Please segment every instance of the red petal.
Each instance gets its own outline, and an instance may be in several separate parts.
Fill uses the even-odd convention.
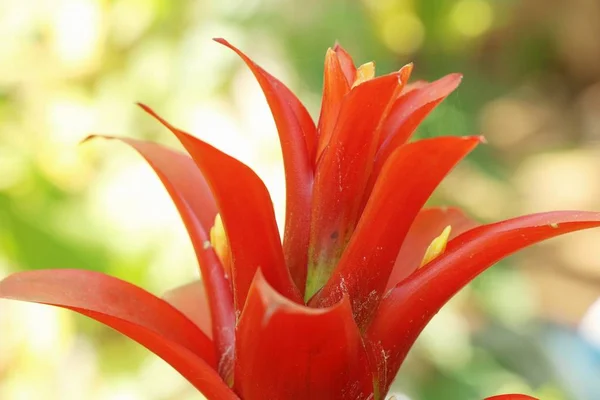
[[[136,341],[169,363],[205,395],[211,398],[222,399],[235,399],[236,397],[226,386],[214,369],[216,360],[214,348],[209,338],[179,311],[164,301],[138,287],[113,277],[96,272],[81,270],[39,270],[13,274],[0,282],[0,297],[11,299],[52,305],[73,310],[109,326]]]
[[[310,225],[310,203],[313,179],[313,161],[315,157],[317,142],[316,128],[312,119],[303,105],[285,85],[264,70],[238,49],[223,39],[214,39],[238,54],[248,66],[256,78],[264,93],[274,118],[278,130],[283,156],[286,181],[286,216],[283,247],[286,264],[292,275],[293,280],[299,288],[304,289],[306,277],[307,252]]]
[[[356,68],[353,60],[350,54],[340,45],[336,43],[334,50],[339,60],[340,64],[348,83],[348,85],[352,85],[355,79],[356,75]]]
[[[197,257],[202,276],[207,285],[206,290],[211,312],[204,317],[210,320],[211,316],[214,321],[212,335],[220,358],[219,371],[226,380],[230,378],[224,374],[231,373],[233,364],[233,357],[232,350],[234,341],[235,317],[230,284],[226,277],[222,266],[210,244],[207,233],[214,222],[217,211],[215,201],[205,178],[193,160],[187,155],[154,143],[125,138],[116,138],[131,146],[142,155],[156,173],[171,197],[179,212],[188,232]]]
[[[318,146],[316,154],[316,162],[329,142],[335,126],[343,99],[350,90],[350,85],[345,76],[338,57],[334,51],[329,49],[326,54],[324,74],[323,92],[321,110],[318,127]]]
[[[426,251],[432,240],[438,236],[446,226],[450,225],[452,227],[450,240],[477,225],[474,221],[467,217],[460,209],[452,207],[436,207],[434,208],[422,209],[417,216],[411,226],[399,252],[386,287],[386,291],[392,288],[402,280],[408,276],[419,267]]]
[[[282,399],[290,400],[319,399],[366,399],[371,395],[373,386],[372,377],[360,334],[353,320],[349,302],[345,299],[329,309],[312,309],[291,302],[274,291],[258,272],[250,290],[245,308],[239,321],[237,346],[236,389],[245,400]]]
[[[193,322],[210,338],[212,338],[212,325],[210,309],[204,282],[197,280],[175,288],[165,293],[162,298],[189,318]]]
[[[310,246],[309,251],[309,282],[307,296],[314,294],[314,290],[322,285],[336,263],[358,219],[364,187],[366,185],[377,144],[376,132],[381,119],[392,96],[400,84],[399,73],[368,80],[354,88],[345,98],[332,137],[317,166],[312,206]]]
[[[540,399],[526,395],[520,394],[506,394],[502,395],[499,395],[491,397],[489,397],[483,400],[540,400]]]
[[[430,82],[423,80],[416,80],[416,81],[406,84],[402,91],[402,94],[405,94],[414,90],[422,88],[429,84]]]
[[[223,222],[231,251],[235,307],[238,311],[242,309],[255,272],[260,267],[269,283],[282,294],[295,301],[301,302],[302,298],[294,284],[285,265],[277,226],[270,196],[263,182],[249,167],[202,141],[176,128],[157,115],[148,107],[141,104],[142,108],[175,134],[194,160],[204,175],[215,197]]]
[[[369,341],[375,346],[374,355],[385,352],[386,360],[379,363],[380,371],[386,371],[384,375],[380,376],[382,385],[389,385],[413,343],[428,322],[450,298],[475,277],[499,260],[523,248],[549,238],[575,231],[600,226],[600,213],[572,211],[563,211],[529,215],[471,229],[449,242],[445,252],[426,266],[420,269],[403,281],[382,300],[367,334]]]
[[[331,278],[310,304],[321,307],[330,305],[340,300],[345,293],[349,294],[358,326],[363,328],[369,320],[383,293],[402,243],[415,217],[433,191],[453,167],[481,141],[481,137],[440,137],[410,143],[398,149],[385,164],[350,242]]]
[[[461,81],[463,75],[457,74],[450,74],[438,80],[428,84],[418,89],[414,89],[398,98],[394,104],[383,126],[380,138],[381,145],[377,154],[377,164],[373,173],[377,174],[388,156],[398,147],[403,144],[408,140],[415,129],[432,110],[451,93],[457,88]]]

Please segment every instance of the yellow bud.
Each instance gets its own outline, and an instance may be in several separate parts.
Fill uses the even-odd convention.
[[[421,263],[421,267],[427,264],[440,255],[445,251],[446,247],[451,231],[451,225],[447,225],[438,237],[434,238],[428,247]]]
[[[362,65],[357,68],[356,73],[355,79],[352,88],[357,86],[366,81],[373,79],[375,75],[375,66],[374,62],[369,62]]]
[[[223,266],[224,269],[227,275],[230,275],[231,269],[231,258],[229,246],[228,241],[223,223],[220,214],[216,214],[215,221],[213,226],[210,230],[210,242]]]

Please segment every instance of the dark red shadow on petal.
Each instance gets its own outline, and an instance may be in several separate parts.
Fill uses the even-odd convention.
[[[387,389],[412,345],[427,323],[452,296],[473,279],[496,262],[525,247],[553,237],[571,232],[600,226],[600,212],[560,211],[529,215],[474,228],[466,232],[449,242],[445,252],[423,268],[418,270],[389,292],[381,302],[366,336],[377,362],[380,376],[381,390]],[[387,354],[385,361],[380,357],[383,353]]]
[[[138,287],[113,277],[101,273],[82,270],[39,270],[13,274],[0,282],[0,297],[10,299],[52,305],[73,310],[96,320],[124,334],[142,345],[169,363],[206,396],[217,399],[237,399],[235,395],[225,384],[216,372],[216,361],[215,350],[211,341],[196,325],[171,305]]]
[[[291,400],[320,399],[337,400],[358,400],[370,398],[373,387],[372,377],[362,339],[353,319],[349,303],[346,298],[329,309],[313,309],[293,303],[273,290],[258,271],[250,290],[245,308],[239,321],[237,338],[236,390],[244,400],[282,399]]]
[[[251,70],[262,89],[272,112],[279,135],[284,163],[286,183],[286,216],[283,246],[286,264],[297,287],[303,292],[306,278],[307,252],[310,225],[310,201],[312,192],[313,176],[313,161],[315,157],[317,142],[317,136],[315,124],[306,109],[293,93],[282,83],[264,70],[238,49],[223,39],[214,39],[219,43],[224,45],[238,54]]]
[[[317,295],[310,301],[309,305],[320,307],[331,305],[340,300],[344,294],[348,294],[351,300],[356,321],[360,328],[364,329],[369,321],[382,296],[401,246],[414,219],[434,190],[455,165],[471,151],[481,141],[481,137],[440,137],[410,143],[398,149],[388,160],[381,173],[350,242],[331,278]]]

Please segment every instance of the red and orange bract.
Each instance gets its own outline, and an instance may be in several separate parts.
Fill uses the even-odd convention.
[[[459,290],[496,261],[524,247],[555,236],[600,225],[600,213],[567,211],[530,215],[488,225],[478,225],[456,208],[422,208],[437,186],[459,161],[483,140],[479,137],[444,137],[408,142],[417,125],[460,84],[461,76],[453,73],[432,83],[420,81],[407,85],[412,63],[394,73],[376,78],[361,76],[349,54],[338,44],[326,54],[322,109],[316,125],[298,98],[282,83],[225,40],[216,39],[242,57],[258,81],[274,117],[282,149],[286,181],[286,220],[281,243],[269,193],[260,178],[246,165],[168,123],[145,105],[140,106],[178,137],[188,155],[152,143],[121,138],[143,156],[162,181],[179,212],[190,237],[203,279],[169,291],[162,299],[126,282],[100,273],[82,270],[51,270],[16,273],[0,282],[0,297],[48,304],[71,309],[116,329],[165,359],[209,399],[383,399],[414,341],[434,314]],[[224,269],[208,234],[218,212],[223,221],[232,272]],[[446,249],[421,267],[428,246],[448,224],[453,229]],[[487,400],[525,400],[533,397],[514,394],[491,397]]]

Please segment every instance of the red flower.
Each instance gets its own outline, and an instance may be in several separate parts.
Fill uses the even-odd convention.
[[[372,63],[356,68],[350,56],[339,45],[327,52],[322,107],[318,126],[290,90],[226,41],[216,40],[238,53],[258,80],[273,114],[280,137],[286,174],[287,202],[283,244],[279,235],[269,194],[258,176],[248,167],[198,139],[170,125],[146,106],[141,107],[174,133],[190,156],[154,144],[122,138],[146,159],[166,187],[180,213],[191,238],[203,278],[159,298],[135,286],[103,274],[81,270],[51,270],[16,273],[0,283],[0,296],[69,308],[97,320],[125,334],[166,360],[209,399],[382,399],[415,340],[430,319],[457,291],[498,260],[524,247],[558,235],[600,225],[600,213],[568,211],[530,215],[478,227],[456,208],[422,208],[444,176],[481,141],[482,137],[444,137],[408,142],[413,131],[432,109],[457,87],[462,77],[456,73],[431,83],[406,84],[413,66],[408,65],[394,73],[375,78]],[[529,398],[521,395],[504,395],[504,400]]]

